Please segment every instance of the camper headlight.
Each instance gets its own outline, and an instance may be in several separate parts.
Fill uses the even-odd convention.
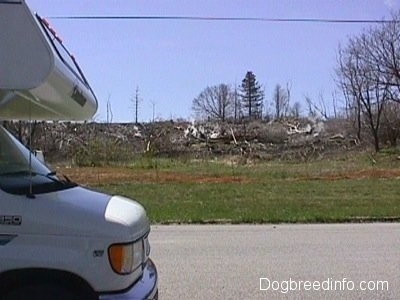
[[[108,253],[111,266],[114,271],[115,272],[122,275],[131,273],[139,267],[143,262],[145,256],[144,251],[144,244],[142,239],[136,242],[127,244],[115,244],[109,247]]]

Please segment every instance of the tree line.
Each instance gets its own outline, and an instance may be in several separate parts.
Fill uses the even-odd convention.
[[[395,147],[400,134],[400,12],[392,15],[391,20],[369,28],[363,31],[360,35],[350,38],[345,45],[339,46],[338,55],[338,65],[336,71],[339,86],[343,92],[346,103],[346,114],[353,122],[358,138],[362,139],[362,130],[367,129],[373,139],[375,149],[378,153],[381,148],[382,143],[381,139],[386,139],[382,142],[388,142]]]
[[[393,14],[391,20],[380,22],[366,29],[360,34],[349,38],[346,44],[338,46],[337,55],[337,64],[335,70],[337,86],[343,95],[344,107],[337,113],[337,99],[333,99],[334,118],[340,117],[351,123],[358,140],[368,139],[372,140],[376,152],[380,151],[382,145],[387,143],[391,146],[397,146],[397,142],[400,137],[400,11]],[[301,106],[299,102],[291,103],[290,85],[283,86],[276,84],[269,110],[264,105],[265,96],[263,88],[258,82],[255,75],[252,71],[248,71],[239,87],[222,84],[205,88],[192,102],[192,108],[198,118],[222,121],[232,120],[279,119],[287,117],[300,117]],[[330,118],[326,112],[326,103],[322,100],[320,104],[315,104],[306,96],[306,102],[310,114],[318,114],[325,118]]]
[[[290,107],[290,86],[288,83],[285,89],[281,85],[277,84],[274,90],[273,101],[273,107],[274,113],[269,113],[265,106],[264,102],[265,94],[262,85],[257,81],[256,76],[252,71],[247,71],[239,87],[229,85],[223,83],[218,85],[206,87],[192,102],[192,109],[198,118],[203,119],[222,121],[232,120],[236,121],[241,120],[252,120],[269,119],[273,117],[278,119],[288,116],[300,117],[300,103],[296,102]]]

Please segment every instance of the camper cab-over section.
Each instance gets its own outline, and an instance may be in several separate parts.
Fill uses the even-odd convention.
[[[0,119],[71,120],[81,120],[90,119],[95,113],[97,109],[97,100],[89,84],[75,59],[70,53],[56,33],[46,21],[36,14],[32,13],[24,1],[0,1]]]

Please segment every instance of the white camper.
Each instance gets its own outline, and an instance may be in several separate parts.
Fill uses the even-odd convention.
[[[0,298],[5,300],[36,299],[104,299],[158,299],[158,277],[156,267],[149,257],[150,253],[149,235],[150,227],[146,212],[140,204],[124,197],[109,195],[84,188],[66,179],[59,178],[0,125]],[[0,120],[16,119],[63,120],[84,120],[92,117],[97,108],[97,100],[88,82],[74,59],[45,20],[31,12],[24,0],[0,1]]]

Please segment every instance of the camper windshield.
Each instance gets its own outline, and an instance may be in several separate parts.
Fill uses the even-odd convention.
[[[34,156],[31,154],[29,150],[20,143],[9,133],[2,127],[0,125],[0,189],[11,194],[26,195],[32,197],[37,194],[47,193],[71,188],[76,186],[76,184],[68,180],[61,180]]]
[[[46,174],[51,171],[45,166],[33,155],[30,157],[30,151],[26,148],[20,143],[10,134],[2,127],[0,127],[0,175],[15,173],[26,171],[30,171],[41,174]],[[31,167],[30,169],[29,162],[31,158]]]

